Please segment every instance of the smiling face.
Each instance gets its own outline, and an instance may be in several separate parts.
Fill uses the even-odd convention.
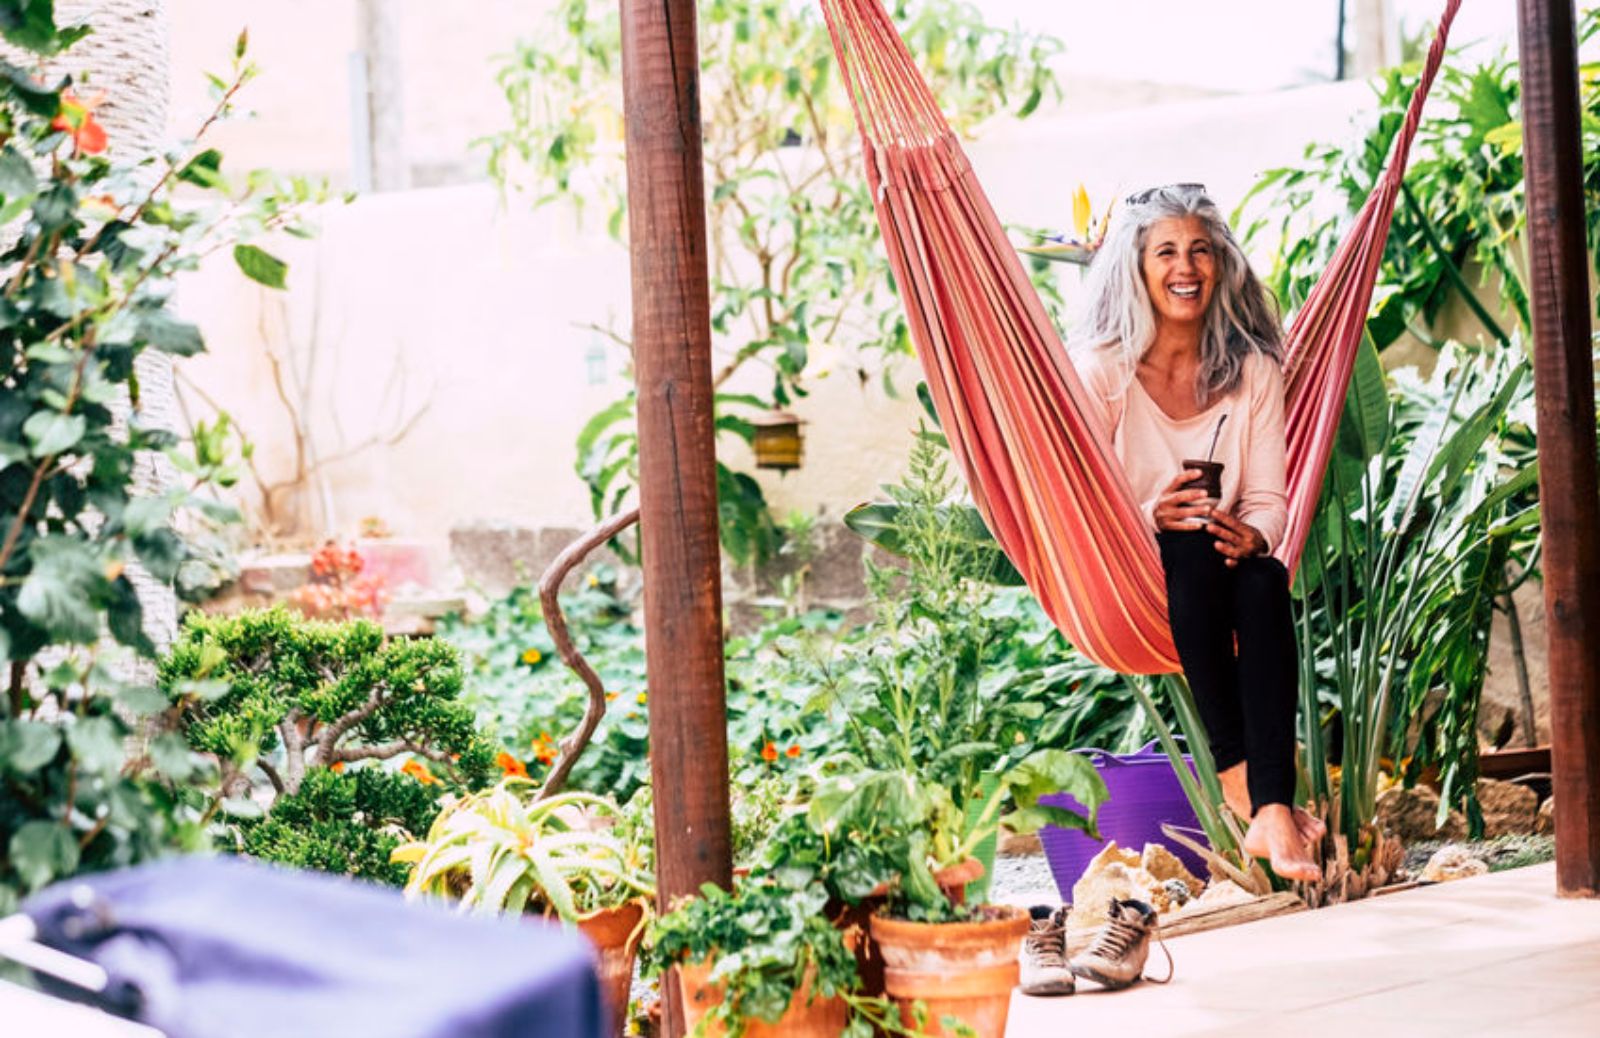
[[[1198,215],[1160,219],[1149,226],[1141,263],[1146,287],[1157,317],[1157,323],[1170,322],[1185,324],[1199,323],[1205,315],[1215,287],[1214,251],[1205,223]]]

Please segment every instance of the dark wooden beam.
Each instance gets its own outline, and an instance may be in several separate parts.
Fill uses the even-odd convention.
[[[1519,0],[1521,89],[1539,442],[1545,598],[1548,621],[1553,783],[1558,890],[1563,896],[1593,897],[1600,893],[1600,476],[1597,455],[1589,289],[1574,8],[1572,0]]]
[[[634,348],[638,406],[642,561],[658,884],[661,904],[695,892],[706,881],[731,886],[728,770],[707,253],[695,0],[621,0]],[[683,1034],[671,988],[667,984],[668,1034]]]

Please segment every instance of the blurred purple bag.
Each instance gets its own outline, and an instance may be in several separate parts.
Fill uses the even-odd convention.
[[[1208,872],[1201,857],[1164,836],[1160,827],[1165,824],[1188,830],[1198,830],[1198,820],[1167,757],[1154,740],[1132,754],[1120,755],[1097,749],[1076,751],[1091,757],[1108,790],[1109,798],[1099,811],[1098,826],[1102,836],[1138,853],[1146,842],[1163,843],[1191,872],[1203,877]],[[1105,846],[1081,832],[1047,825],[1040,834],[1044,851],[1063,901],[1071,901],[1072,889],[1092,858]],[[1041,797],[1039,802],[1083,812],[1085,807],[1068,794],[1054,794]],[[1193,773],[1192,758],[1184,758]]]

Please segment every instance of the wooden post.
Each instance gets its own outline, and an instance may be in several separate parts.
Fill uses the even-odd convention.
[[[731,886],[728,771],[705,206],[695,0],[621,0],[635,367],[637,379],[642,556],[658,889],[662,905],[709,882]],[[668,1033],[675,1038],[683,1033],[668,984]]]
[[[1582,165],[1573,0],[1519,0],[1521,87],[1538,422],[1546,613],[1548,618],[1553,780],[1558,891],[1562,896],[1593,897],[1600,893],[1600,475],[1597,471],[1596,423]]]

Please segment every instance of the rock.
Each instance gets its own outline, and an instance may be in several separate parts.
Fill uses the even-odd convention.
[[[1186,889],[1187,895],[1179,903],[1200,895],[1206,884],[1188,871],[1180,859],[1160,843],[1145,843],[1141,857],[1142,869],[1163,885],[1176,881],[1182,883]]]
[[[1425,786],[1407,789],[1396,786],[1379,793],[1376,803],[1376,821],[1379,827],[1406,842],[1461,839],[1466,833],[1466,823],[1460,812],[1451,810],[1443,826],[1435,824],[1440,802],[1437,793]]]
[[[1131,869],[1138,869],[1142,867],[1141,855],[1129,849],[1120,848],[1115,840],[1108,840],[1100,852],[1093,857],[1086,867],[1083,875],[1086,877],[1104,868],[1112,863],[1119,863]]]
[[[1548,835],[1554,833],[1554,801],[1553,796],[1545,799],[1539,808],[1535,820],[1535,833],[1539,835]]]
[[[1467,848],[1459,845],[1447,845],[1435,853],[1424,867],[1421,878],[1425,882],[1443,882],[1487,874],[1489,870],[1487,863],[1473,856]]]
[[[1122,860],[1112,859],[1086,872],[1073,887],[1072,908],[1067,925],[1068,930],[1089,929],[1107,922],[1110,900],[1133,898],[1148,902],[1153,900],[1151,877],[1135,866],[1131,867]]]
[[[1484,837],[1490,839],[1505,835],[1534,833],[1536,829],[1539,804],[1537,795],[1530,788],[1514,783],[1485,778],[1478,781],[1477,794],[1484,816]]]
[[[1186,915],[1194,912],[1246,903],[1256,900],[1255,896],[1230,880],[1216,880],[1209,885],[1203,894],[1191,901],[1179,911],[1178,915]]]
[[[1155,880],[1151,890],[1151,905],[1162,915],[1175,911],[1193,900],[1195,895],[1193,890],[1185,880],[1175,878],[1166,880]]]

